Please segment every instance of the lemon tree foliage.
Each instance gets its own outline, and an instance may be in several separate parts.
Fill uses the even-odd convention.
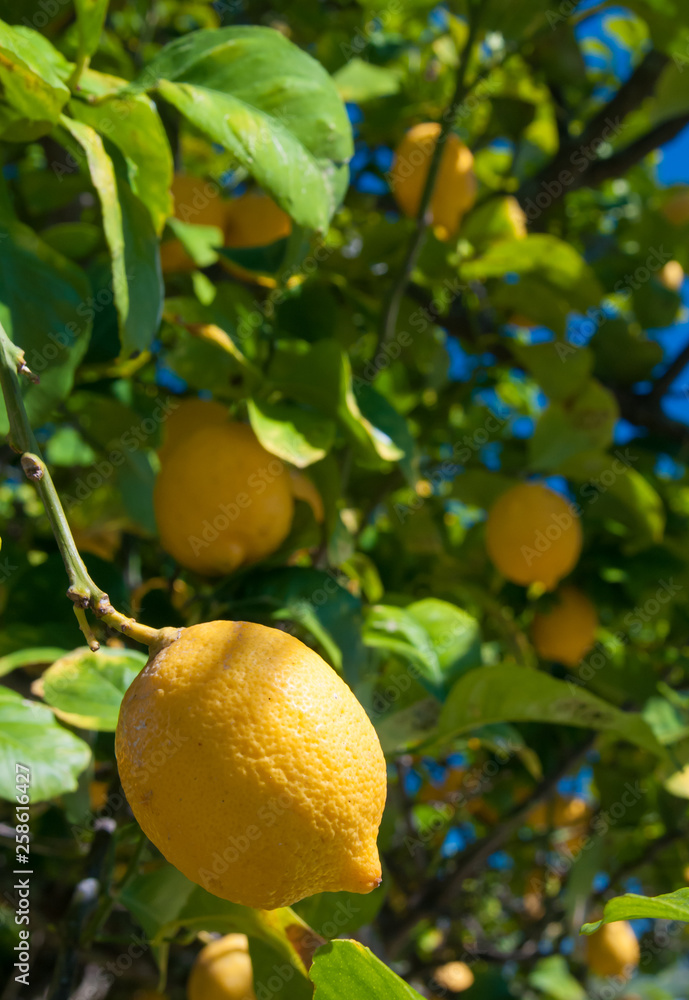
[[[689,267],[688,131],[689,7],[679,0],[602,3],[496,0],[352,2],[0,0],[0,835],[7,853],[0,904],[0,958],[12,995],[183,1000],[322,1000],[467,996],[472,1000],[581,1000],[585,996],[677,1000],[686,994],[689,844],[689,407],[685,269]]]

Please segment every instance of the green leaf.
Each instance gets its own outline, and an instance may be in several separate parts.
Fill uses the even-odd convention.
[[[77,31],[79,42],[78,56],[80,60],[90,56],[95,52],[98,46],[108,7],[108,0],[73,0],[77,16]]]
[[[539,419],[529,446],[531,468],[535,471],[547,472],[557,470],[565,461],[594,448],[600,450],[609,446],[613,440],[614,428],[619,417],[619,408],[615,396],[593,378],[576,397],[566,402],[552,402]]]
[[[246,577],[242,584],[242,603],[236,610],[244,615],[254,615],[248,619],[261,621],[261,609],[268,607],[271,611],[286,609],[287,613],[298,621],[303,610],[317,617],[321,627],[340,650],[343,673],[351,687],[359,680],[365,655],[361,637],[362,612],[361,600],[335,581],[330,574],[308,567],[281,567],[270,571],[256,572]]]
[[[297,223],[315,230],[325,230],[342,194],[336,166],[349,160],[353,151],[350,123],[334,83],[321,66],[277,31],[261,27],[230,27],[209,31],[197,31],[171,42],[156,56],[134,88],[157,89],[162,96],[211,139],[223,145]]]
[[[51,706],[62,720],[78,728],[112,732],[116,729],[120,706],[124,693],[147,662],[147,656],[137,650],[112,649],[105,647],[95,653],[84,647],[67,654],[52,664],[43,675],[36,687],[47,704]]]
[[[252,399],[247,402],[251,425],[260,442],[267,450],[299,468],[304,468],[325,457],[334,444],[336,433],[336,423],[314,410],[286,401],[269,402],[262,399]]]
[[[74,99],[70,104],[70,112],[76,119],[92,128],[115,146],[124,157],[130,187],[150,213],[156,233],[160,234],[173,208],[170,190],[173,174],[173,161],[169,143],[161,119],[153,102],[145,94],[134,97],[113,97],[95,102]]]
[[[318,934],[329,939],[353,933],[361,927],[373,922],[385,900],[386,889],[384,884],[368,894],[360,894],[348,892],[325,892],[317,894],[294,904],[294,909],[305,922]]]
[[[579,686],[556,679],[540,671],[510,666],[495,666],[472,670],[455,684],[442,710],[439,727],[440,736],[454,735],[472,730],[489,723],[504,722],[535,721],[586,728],[612,733],[661,757],[666,753],[641,715],[621,711]]]
[[[459,271],[462,279],[468,281],[474,280],[485,281],[492,278],[501,278],[508,274],[523,276],[534,275],[555,293],[567,295],[569,309],[584,312],[590,307],[597,306],[603,297],[603,290],[593,270],[573,246],[550,235],[530,234],[524,240],[504,241],[494,244],[481,256],[462,265]]]
[[[371,648],[382,649],[402,656],[415,665],[419,681],[434,694],[443,689],[443,677],[438,654],[430,637],[423,624],[406,609],[393,606],[376,605],[370,609],[366,618],[363,635],[364,643]]]
[[[394,407],[385,396],[378,392],[367,382],[355,378],[354,383],[355,398],[361,413],[371,426],[375,427],[378,433],[386,435],[391,446],[389,454],[393,454],[392,448],[399,452],[397,459],[408,483],[413,484],[417,478],[413,464],[414,442],[407,421]],[[379,454],[383,455],[382,448],[378,446]]]
[[[122,891],[120,899],[143,929],[152,944],[156,945],[173,938],[181,928],[197,932],[203,930],[225,932],[237,931],[261,939],[274,948],[282,958],[290,962],[301,975],[306,976],[306,971],[298,948],[301,940],[313,939],[313,933],[296,913],[288,907],[269,911],[252,909],[216,897],[190,881],[169,864],[161,864],[158,868],[136,876]]]
[[[363,458],[396,461],[403,457],[404,452],[385,431],[377,427],[362,414],[353,390],[351,364],[345,352],[333,339],[324,339],[312,345],[299,341],[283,342],[275,354],[268,372],[271,387],[290,399],[307,403],[324,413],[338,418],[345,431],[358,447]]]
[[[148,211],[118,172],[118,196],[122,211],[126,274],[129,280],[129,298],[127,316],[121,318],[120,338],[124,358],[149,348],[160,327],[164,298],[164,286],[160,262],[158,240]]]
[[[93,253],[100,245],[102,241],[102,231],[100,227],[88,222],[70,222],[58,223],[40,231],[39,236],[47,245],[72,260],[79,260]]]
[[[29,794],[31,803],[44,801],[76,789],[78,775],[87,767],[91,757],[91,750],[85,742],[58,724],[49,708],[25,699],[5,687],[0,687],[0,797],[12,802],[16,801],[16,765],[24,765],[30,769]]]
[[[528,978],[529,985],[540,991],[553,1000],[585,1000],[586,991],[571,973],[566,959],[560,955],[553,955],[540,960]]]
[[[450,603],[436,598],[426,598],[406,606],[405,611],[424,627],[436,652],[442,675],[442,683],[440,689],[434,693],[442,695],[457,678],[468,670],[481,665],[481,633],[479,623],[465,611]]]
[[[31,665],[50,664],[69,651],[59,647],[38,647],[23,649],[0,657],[0,676],[3,676],[20,667]]]
[[[605,905],[602,919],[595,922],[587,923],[582,926],[580,933],[589,935],[595,932],[603,923],[649,918],[689,922],[689,888],[681,888],[673,892],[653,897],[647,897],[631,893],[609,900]]]
[[[314,1000],[341,1000],[345,997],[349,1000],[423,1000],[420,994],[400,978],[368,949],[357,941],[347,940],[336,940],[318,948],[309,975],[315,986]]]
[[[110,250],[113,278],[113,293],[119,319],[120,336],[124,357],[148,347],[157,331],[162,313],[163,287],[156,235],[149,214],[131,190],[128,183],[117,176],[114,163],[106,151],[101,137],[92,127],[62,115],[61,123],[77,141],[85,152],[92,181],[100,199],[106,239]]]
[[[69,76],[70,66],[45,37],[32,29],[24,27],[13,27],[0,20],[0,138],[12,142],[32,141],[49,132],[57,121],[70,95],[64,81]]]
[[[581,391],[589,378],[594,360],[591,351],[586,348],[574,348],[570,345],[555,341],[536,344],[523,344],[516,341],[509,341],[510,350],[521,366],[533,376],[543,391],[551,400],[560,401],[565,400]]]
[[[401,80],[400,73],[394,69],[375,65],[364,61],[358,57],[354,57],[347,62],[335,73],[333,78],[340,96],[344,102],[364,103],[367,101],[394,95],[401,90]]]
[[[199,268],[204,268],[216,263],[219,258],[218,251],[223,241],[223,233],[221,227],[188,223],[175,218],[169,218],[166,223]]]
[[[22,392],[31,424],[39,425],[47,419],[56,403],[67,397],[73,383],[74,373],[87,348],[93,312],[83,304],[90,299],[90,287],[83,270],[42,242],[32,229],[16,220],[0,192],[0,320],[14,343],[25,351],[27,364],[40,379],[38,384],[22,382]],[[0,400],[0,434],[7,434],[8,426],[4,405]]]
[[[625,541],[624,550],[628,555],[641,550],[662,540],[665,526],[665,509],[661,498],[648,480],[633,468],[631,463],[636,458],[626,449],[617,449],[613,455],[590,452],[577,455],[561,463],[556,471],[582,486],[578,490],[581,505],[589,516],[602,519],[609,518],[617,520],[627,527],[628,531]]]

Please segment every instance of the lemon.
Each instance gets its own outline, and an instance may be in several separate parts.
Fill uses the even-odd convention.
[[[175,174],[171,188],[174,204],[174,217],[194,225],[218,226],[224,232],[227,202],[222,198],[220,189],[217,184],[192,175]],[[163,243],[160,248],[161,266],[164,273],[192,271],[197,266],[178,239],[172,239]]]
[[[524,585],[539,583],[549,590],[554,589],[560,579],[568,574],[577,563],[582,547],[582,533],[578,515],[566,499],[539,483],[522,483],[511,488],[500,496],[490,510],[486,526],[486,544],[489,557],[500,572],[510,581]]]
[[[586,595],[573,586],[564,586],[558,594],[558,602],[551,610],[536,614],[532,626],[532,637],[534,646],[540,657],[558,662],[570,666],[576,666],[593,645],[599,622],[596,608]]]
[[[132,811],[146,835],[185,876],[218,896],[250,907],[273,909],[322,891],[370,892],[382,881],[376,839],[386,796],[386,767],[378,738],[364,710],[344,682],[315,652],[285,632],[253,623],[218,621],[182,629],[169,645],[160,647],[124,695],[116,735],[116,752],[122,784]]]
[[[430,204],[430,213],[437,237],[446,241],[457,232],[463,215],[473,206],[479,188],[473,171],[473,155],[454,133],[450,133],[446,139]],[[442,128],[438,123],[427,122],[418,124],[407,131],[396,150],[391,173],[391,185],[394,196],[401,210],[409,217],[415,217],[418,212],[432,156]]]
[[[604,924],[586,940],[586,958],[589,970],[599,976],[620,976],[627,979],[640,962],[640,950],[638,941],[630,924],[624,920],[611,923]]]
[[[187,986],[187,1000],[255,1000],[252,966],[248,950],[248,938],[243,934],[229,934],[206,945],[198,955],[191,972]]]
[[[452,961],[435,969],[433,976],[435,982],[443,988],[452,992],[461,992],[472,986],[474,982],[474,975],[472,970],[466,963],[458,961]]]
[[[291,480],[286,466],[263,448],[249,425],[219,419],[217,404],[202,404],[214,408],[206,423],[200,418],[197,404],[195,411],[196,424],[170,437],[170,443],[161,449],[161,466],[154,490],[154,507],[162,546],[183,566],[209,576],[229,573],[242,565],[259,561],[275,551],[289,534],[294,506]]]

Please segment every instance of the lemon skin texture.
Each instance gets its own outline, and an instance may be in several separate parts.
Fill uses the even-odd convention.
[[[255,908],[273,909],[322,891],[370,892],[382,881],[376,839],[386,797],[386,769],[381,747],[371,722],[348,687],[319,655],[289,634],[254,623],[217,621],[180,630],[179,637],[155,654],[124,695],[116,735],[116,751],[121,781],[131,809],[145,834],[183,875],[220,897]]]
[[[263,448],[249,425],[232,422],[211,422],[185,434],[167,451],[163,450],[160,469],[154,491],[154,507],[162,547],[184,567],[204,575],[225,575],[244,565],[258,561],[273,553],[286,538],[292,522],[294,503],[289,472],[282,462]]]
[[[527,586],[533,583],[540,583],[548,590],[554,589],[558,582],[572,570],[578,561],[582,546],[582,531],[578,516],[570,509],[570,505],[564,498],[539,483],[522,483],[513,487],[500,496],[491,508],[486,525],[486,544],[489,557],[498,570],[510,581]]]
[[[253,988],[253,973],[246,935],[240,934],[229,934],[206,945],[199,954],[192,969],[187,985],[187,1000],[256,1000]]]
[[[474,204],[478,189],[477,181],[473,172],[473,155],[454,133],[450,133],[446,139],[430,205],[432,223],[439,239],[446,240],[456,234],[463,216]],[[418,212],[431,160],[441,129],[438,123],[426,122],[410,128],[397,147],[391,173],[391,185],[395,199],[405,215],[415,217]]]
[[[558,603],[549,611],[536,614],[532,626],[532,640],[539,657],[575,667],[594,644],[599,621],[596,608],[586,595],[573,586],[564,586],[557,595]]]
[[[632,971],[638,966],[640,959],[640,949],[639,944],[630,924],[624,920],[603,925],[586,940],[586,960],[590,971],[601,977],[618,976],[629,978]]]
[[[174,217],[194,225],[218,226],[223,232],[225,227],[227,201],[223,199],[217,186],[197,176],[181,174],[176,174],[171,187],[174,205]],[[195,270],[197,266],[178,239],[172,239],[162,243],[160,249],[162,273],[189,272]]]

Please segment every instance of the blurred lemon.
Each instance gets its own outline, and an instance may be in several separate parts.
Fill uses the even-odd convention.
[[[462,217],[473,205],[477,196],[478,186],[473,170],[473,156],[470,150],[454,133],[450,133],[446,138],[430,204],[432,222],[438,239],[449,240],[458,230]],[[409,129],[397,147],[391,173],[391,185],[394,196],[403,213],[412,218],[417,215],[430,166],[431,159],[441,131],[441,125],[432,121],[415,125]]]
[[[577,563],[582,547],[582,532],[579,518],[565,498],[539,483],[521,483],[504,492],[491,507],[486,525],[486,544],[489,557],[499,571],[510,581],[524,585],[540,583],[548,590],[554,589],[560,579],[568,574]]]
[[[573,586],[563,586],[557,595],[557,602],[551,610],[535,614],[532,626],[532,638],[534,647],[540,657],[574,667],[593,646],[599,622],[596,608],[585,594]]]

